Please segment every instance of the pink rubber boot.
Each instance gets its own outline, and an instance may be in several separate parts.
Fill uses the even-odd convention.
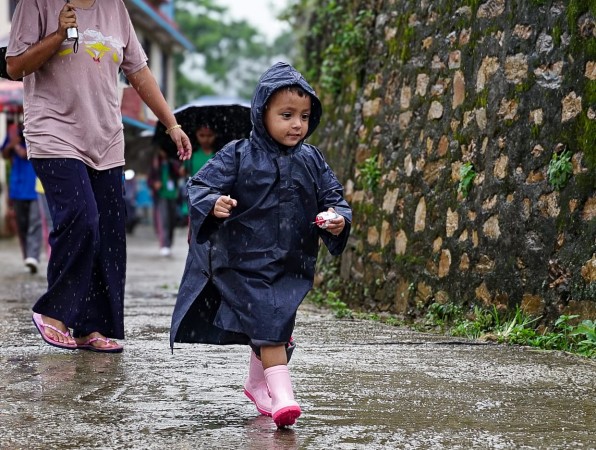
[[[278,427],[282,427],[294,424],[296,420],[301,414],[301,409],[297,402],[295,401],[289,372],[286,365],[277,365],[264,370],[265,379],[271,396],[272,402],[271,410],[273,420]]]
[[[248,376],[244,385],[244,393],[255,405],[258,411],[262,414],[267,416],[271,416],[271,399],[266,382],[262,363],[253,351],[251,351]]]

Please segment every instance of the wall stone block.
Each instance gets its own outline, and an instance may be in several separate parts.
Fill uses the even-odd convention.
[[[459,225],[459,215],[457,211],[453,211],[449,207],[447,211],[446,226],[446,237],[452,237],[458,229]]]
[[[592,196],[591,198],[587,199],[587,200],[584,206],[581,217],[582,217],[582,220],[587,222],[592,221],[596,218],[596,196]]]
[[[426,226],[426,202],[424,197],[421,197],[419,201],[415,211],[414,228],[414,232],[421,232],[425,230]]]
[[[429,110],[428,117],[428,119],[434,120],[436,119],[440,119],[443,115],[443,106],[441,103],[437,101],[433,101]]]
[[[504,179],[507,175],[507,169],[509,161],[509,159],[507,155],[501,155],[495,162],[493,173],[496,179]]]
[[[478,18],[495,18],[501,15],[505,12],[505,7],[506,3],[505,0],[490,0],[481,5],[478,10],[477,15]]]
[[[408,240],[406,233],[404,230],[399,230],[395,237],[395,251],[396,255],[403,255],[406,253]]]
[[[379,240],[379,233],[376,227],[370,227],[368,230],[368,234],[367,241],[370,246],[375,246],[378,244]]]
[[[438,273],[439,278],[443,278],[449,275],[451,264],[451,252],[447,249],[442,250],[439,262]]]
[[[499,238],[501,234],[499,223],[499,215],[495,215],[486,220],[483,226],[483,234],[489,238],[495,240]]]
[[[508,82],[515,84],[519,84],[523,82],[528,76],[528,59],[527,55],[521,53],[515,54],[517,55],[507,57],[504,65],[505,75]]]
[[[488,82],[493,75],[499,70],[500,66],[499,62],[497,57],[492,57],[486,56],[483,60],[481,65],[477,73],[476,92],[480,92],[484,90]]]
[[[576,92],[570,92],[562,101],[562,115],[561,122],[566,122],[574,118],[581,113],[582,109],[582,100],[581,96],[577,96]]]
[[[563,80],[563,74],[562,74],[564,65],[563,61],[558,61],[551,64],[544,64],[535,69],[534,73],[536,77],[536,82],[542,87],[550,89],[558,89],[561,87]]]
[[[501,101],[500,107],[497,113],[503,120],[517,120],[518,102],[516,99],[509,99],[503,98]]]
[[[591,283],[596,282],[596,252],[590,260],[586,262],[586,264],[581,267],[581,274],[583,278],[586,282]]]
[[[550,218],[555,218],[559,216],[560,212],[559,200],[559,196],[557,192],[551,192],[553,193],[541,195],[539,199],[537,204],[537,208],[540,213],[543,217]]]
[[[585,76],[585,77],[592,81],[596,80],[596,61],[589,61],[586,63]]]
[[[392,238],[391,234],[390,223],[386,221],[383,221],[381,226],[380,243],[381,248],[385,247],[390,243]]]
[[[480,300],[487,307],[492,305],[492,296],[485,282],[482,282],[475,290],[475,292],[476,298]]]

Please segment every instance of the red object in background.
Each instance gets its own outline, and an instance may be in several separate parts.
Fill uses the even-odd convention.
[[[23,83],[19,81],[15,81],[0,79],[0,111],[16,113],[23,111]]]
[[[148,119],[147,115],[147,106],[146,106],[137,92],[133,87],[128,86],[123,89],[123,95],[121,105],[121,109],[122,115],[151,126],[155,126],[155,122]]]

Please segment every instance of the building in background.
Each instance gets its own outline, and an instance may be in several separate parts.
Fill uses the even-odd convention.
[[[174,109],[175,87],[175,68],[173,64],[175,54],[194,50],[192,43],[180,33],[173,19],[174,11],[172,0],[124,0],[138,36],[149,59],[149,66],[170,106]],[[125,86],[123,90],[122,110],[127,150],[127,167],[141,173],[146,173],[150,162],[152,149],[151,142],[156,122],[156,118],[150,110],[143,103],[134,89]]]
[[[123,0],[129,12],[133,25],[149,59],[148,63],[168,103],[174,108],[175,79],[174,54],[195,50],[188,39],[180,33],[173,19],[174,11],[172,0]],[[157,118],[144,104],[136,92],[123,77],[121,81],[122,90],[121,105],[125,135],[127,166],[140,173],[147,172],[152,150],[151,142]],[[0,143],[4,141],[6,134],[6,123],[9,118],[22,115],[22,87],[15,93],[15,82],[0,80]],[[11,18],[18,0],[0,0],[0,46],[6,46],[10,29]],[[6,190],[6,170],[4,162],[0,157],[0,237],[6,233],[5,218],[7,210]],[[7,90],[6,94],[16,98],[16,104],[2,104],[2,86]],[[11,93],[7,94],[9,86]]]

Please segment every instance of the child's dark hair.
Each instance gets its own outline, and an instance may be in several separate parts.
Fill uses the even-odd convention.
[[[284,89],[297,95],[300,97],[304,97],[309,96],[311,95],[304,89],[299,85],[290,85],[290,86],[283,88],[279,90]]]
[[[207,128],[213,130],[215,129],[213,124],[208,120],[206,119],[204,119],[196,123],[195,130],[195,132],[199,130],[201,128]]]
[[[267,109],[272,96],[275,94],[284,90],[288,92],[294,93],[300,97],[311,97],[310,94],[302,87],[300,85],[296,84],[297,85],[291,85],[282,87],[274,91],[269,97],[265,105],[265,109]],[[311,102],[312,102],[312,98],[311,98]]]

